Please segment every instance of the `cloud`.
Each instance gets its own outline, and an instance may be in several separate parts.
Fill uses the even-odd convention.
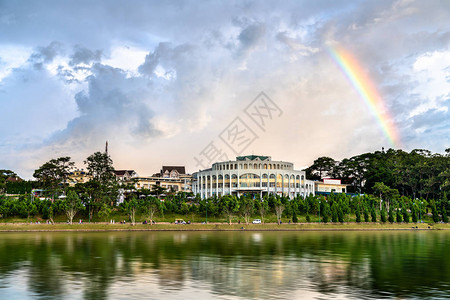
[[[60,131],[52,138],[53,142],[64,142],[68,139],[76,140],[88,146],[96,143],[98,138],[104,139],[116,134],[130,134],[136,136],[137,139],[148,139],[158,135],[158,131],[154,127],[151,121],[153,114],[151,110],[152,101],[151,96],[150,87],[144,78],[128,78],[126,72],[120,69],[114,68],[100,64],[95,64],[91,70],[92,74],[87,78],[88,86],[87,92],[81,91],[75,95],[75,99],[80,116],[72,120],[65,129]]]
[[[81,63],[85,64],[89,64],[92,62],[96,62],[100,61],[102,55],[102,51],[100,50],[92,51],[92,50],[76,45],[78,46],[75,46],[74,52],[71,56],[71,60],[69,61],[69,65],[73,66]]]
[[[306,166],[320,154],[340,158],[387,146],[387,139],[353,87],[323,49],[330,41],[340,44],[356,58],[382,97],[401,133],[406,150],[417,147],[438,151],[448,146],[435,132],[445,136],[448,125],[448,60],[443,55],[449,51],[450,31],[448,12],[450,4],[440,1],[378,1],[370,2],[338,1],[231,1],[223,2],[191,1],[175,2],[67,1],[60,3],[44,0],[31,3],[4,1],[0,6],[0,108],[5,116],[0,131],[0,163],[7,164],[18,156],[24,163],[15,171],[30,174],[34,162],[55,155],[86,155],[103,148],[106,139],[117,152],[114,160],[125,168],[144,169],[140,173],[152,174],[164,160],[172,159],[194,168],[193,155],[199,152],[229,124],[260,91],[264,90],[284,111],[283,117],[273,121],[249,150]],[[33,152],[33,163],[25,158]]]

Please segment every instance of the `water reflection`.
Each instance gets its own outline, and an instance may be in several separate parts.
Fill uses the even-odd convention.
[[[162,298],[207,299],[220,297],[228,299],[259,299],[314,298],[402,298],[447,297],[450,280],[449,233],[445,232],[118,232],[104,233],[6,233],[0,235],[0,297],[10,296],[16,299],[37,298],[105,299],[150,298],[157,299]]]

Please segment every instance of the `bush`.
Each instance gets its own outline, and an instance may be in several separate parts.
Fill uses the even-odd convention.
[[[298,223],[298,218],[296,213],[294,210],[292,218],[293,223]]]

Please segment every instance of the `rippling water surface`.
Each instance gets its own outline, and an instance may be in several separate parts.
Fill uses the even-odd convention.
[[[0,299],[218,299],[369,299],[392,298],[399,299],[448,298],[450,279],[450,232],[438,231],[376,232],[119,232],[95,233],[0,233]]]

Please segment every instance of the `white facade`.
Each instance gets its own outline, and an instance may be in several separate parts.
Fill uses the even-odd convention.
[[[280,161],[272,161],[270,157],[266,156],[260,156],[251,155],[245,156],[237,157],[235,161],[230,161],[214,163],[210,169],[202,170],[193,174],[193,178],[192,187],[194,194],[199,194],[202,199],[214,196],[230,195],[230,194],[239,196],[248,193],[257,194],[261,197],[267,194],[274,194],[287,196],[292,199],[298,195],[305,196],[310,194],[314,194],[314,182],[305,179],[305,171],[294,170],[292,163]]]

